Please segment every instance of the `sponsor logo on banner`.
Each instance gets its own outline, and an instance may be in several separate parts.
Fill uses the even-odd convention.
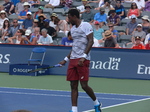
[[[0,64],[3,63],[1,64],[6,64],[10,63],[10,58],[9,60],[10,54],[4,54],[6,55],[0,54]]]
[[[150,74],[150,66],[146,66],[143,64],[138,64],[137,74]]]
[[[109,57],[109,60],[104,62],[100,61],[91,61],[91,69],[98,69],[111,70],[119,70],[119,63],[121,62],[121,58]]]
[[[28,73],[26,72],[33,70],[31,69],[27,69],[17,68],[13,68],[13,72],[17,72],[24,73]]]

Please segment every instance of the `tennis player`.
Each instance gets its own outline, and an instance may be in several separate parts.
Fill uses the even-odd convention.
[[[71,29],[71,33],[73,40],[72,50],[71,51],[68,56],[65,57],[63,61],[60,62],[60,64],[64,65],[68,60],[69,62],[69,64],[67,72],[67,81],[70,81],[71,88],[71,92],[72,110],[69,112],[78,112],[77,102],[78,100],[78,85],[80,81],[80,83],[82,88],[90,97],[93,100],[94,104],[95,112],[101,112],[100,105],[101,107],[101,104],[96,97],[92,89],[88,86],[89,74],[90,55],[90,51],[93,44],[93,31],[92,27],[89,23],[85,22],[81,22],[80,18],[80,14],[78,10],[76,9],[70,9],[68,12],[68,17],[69,21],[73,26]]]

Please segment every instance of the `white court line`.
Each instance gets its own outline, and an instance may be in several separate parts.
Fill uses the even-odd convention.
[[[140,102],[141,101],[150,100],[150,98],[146,98],[138,100],[137,100],[124,103],[122,103],[114,105],[108,106],[101,109],[106,109],[119,106],[128,104],[133,103]],[[90,109],[92,110],[82,111],[85,112],[93,112],[94,110],[95,109]]]
[[[0,91],[0,93],[14,94],[18,94],[27,95],[35,95],[48,96],[55,96],[59,97],[57,96],[62,97],[72,97],[69,95],[61,95],[51,94],[47,94],[33,93],[29,93],[19,92],[5,91]],[[97,97],[100,99],[104,99],[117,100],[123,100],[127,101],[132,100],[136,100],[134,99],[127,99],[115,98],[111,98],[101,97]],[[89,96],[77,96],[80,98],[88,98],[89,100]]]
[[[24,89],[31,90],[38,90],[49,91],[53,91],[66,92],[71,92],[68,90],[56,90],[42,89],[29,88],[25,88],[11,87],[0,87],[0,88],[4,88],[17,89],[21,89],[19,90],[23,89],[26,90]],[[122,95],[135,96],[141,96],[150,97],[150,95],[142,95],[128,94],[124,94],[110,93],[106,93],[94,92],[95,93],[100,94],[104,94],[117,95]],[[86,92],[80,91],[78,92],[83,93],[84,93]]]

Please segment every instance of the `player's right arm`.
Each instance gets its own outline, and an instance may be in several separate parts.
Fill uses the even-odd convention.
[[[69,54],[68,55],[68,56],[65,57],[63,61],[62,59],[61,63],[60,61],[59,64],[64,65],[66,64],[64,63],[67,63],[69,61],[71,53],[71,50]]]

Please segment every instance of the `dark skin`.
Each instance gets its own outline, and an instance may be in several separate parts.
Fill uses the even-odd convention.
[[[71,96],[72,106],[77,106],[78,96],[78,90],[79,80],[73,80],[75,81],[70,81],[71,91]],[[88,81],[80,81],[81,86],[84,91],[90,96],[93,101],[97,100],[96,99],[96,97],[91,87],[88,86]],[[94,42],[93,41],[93,33],[89,33],[91,34],[87,35],[88,43],[86,48],[84,52],[86,54],[88,54],[91,49]],[[75,16],[71,16],[69,13],[68,16],[69,22],[77,27],[79,27],[80,23],[81,25],[81,20]],[[81,58],[78,63],[79,66],[83,66],[85,60],[86,60],[85,58]],[[62,64],[62,65],[66,63],[66,61],[64,60],[59,63]],[[70,59],[70,57],[71,51],[67,57]]]

